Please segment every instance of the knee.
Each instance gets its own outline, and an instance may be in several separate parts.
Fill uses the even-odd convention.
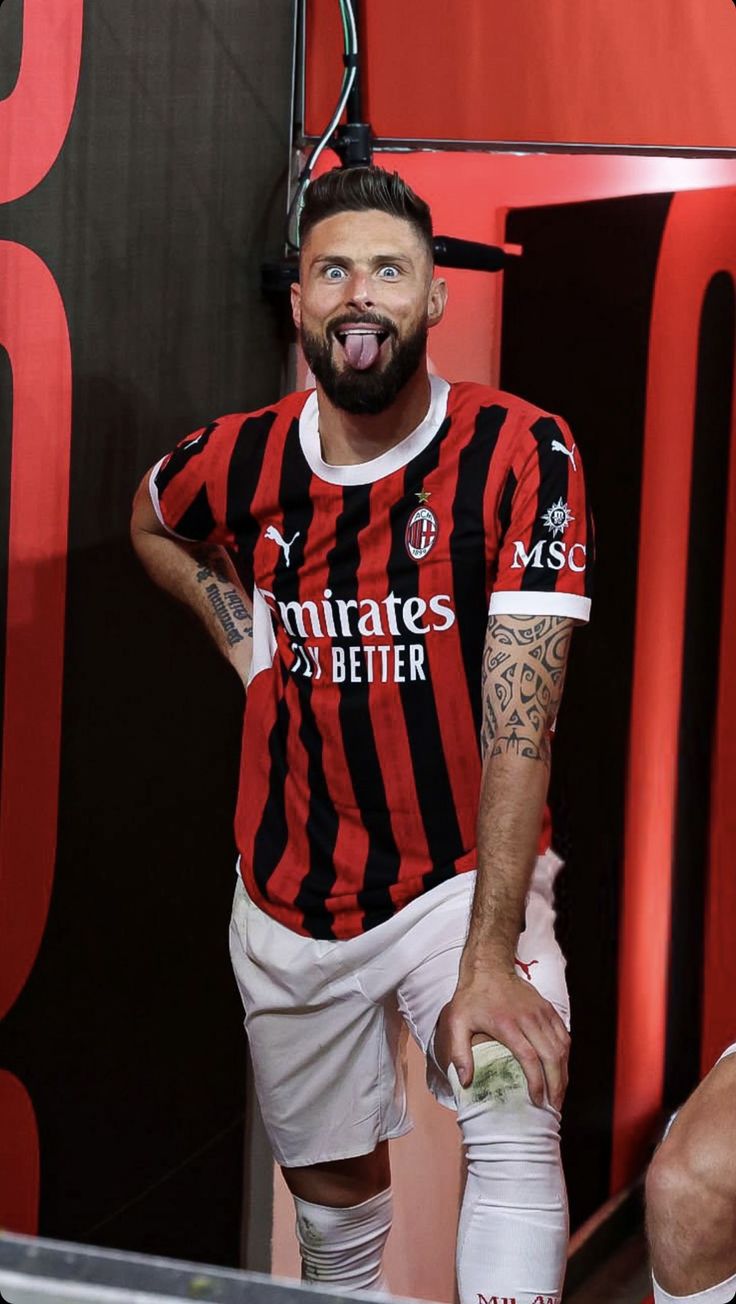
[[[697,1145],[686,1133],[680,1136],[671,1133],[663,1142],[653,1158],[646,1176],[645,1195],[650,1230],[662,1226],[682,1228],[683,1233],[699,1238],[705,1228],[708,1235],[712,1232],[715,1210],[722,1207],[733,1210],[736,1206],[736,1182],[728,1154],[711,1140],[702,1138]]]
[[[473,1047],[475,1070],[470,1088],[461,1088],[455,1075],[453,1086],[470,1176],[495,1184],[506,1179],[514,1183],[521,1173],[526,1191],[540,1185],[554,1188],[554,1202],[562,1180],[559,1145],[559,1114],[549,1106],[538,1107],[531,1102],[522,1068],[506,1048],[495,1042],[484,1042]]]
[[[449,1066],[448,1075],[458,1109],[458,1120],[462,1125],[464,1121],[478,1115],[485,1117],[490,1127],[495,1119],[498,1126],[503,1132],[518,1122],[526,1133],[545,1134],[559,1132],[559,1113],[547,1104],[539,1107],[531,1103],[526,1077],[522,1066],[505,1046],[495,1041],[483,1041],[472,1046],[474,1069],[472,1081],[468,1088],[461,1087],[453,1065]]]
[[[645,1182],[645,1202],[650,1230],[662,1223],[670,1224],[674,1218],[676,1209],[682,1204],[688,1183],[687,1168],[678,1155],[673,1153],[666,1139],[655,1154],[647,1172]]]
[[[295,1198],[296,1230],[300,1251],[303,1278],[308,1281],[352,1290],[383,1289],[382,1256],[392,1224],[392,1195],[390,1188],[351,1207],[325,1206]]]

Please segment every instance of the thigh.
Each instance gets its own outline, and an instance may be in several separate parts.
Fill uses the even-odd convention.
[[[533,890],[528,897],[524,932],[520,935],[516,951],[517,972],[532,984],[543,997],[553,1005],[569,1032],[570,1026],[570,1005],[566,979],[566,962],[555,935],[555,914],[551,899]]]
[[[425,913],[420,926],[411,930],[403,940],[403,977],[396,992],[400,1012],[413,1038],[425,1055],[427,1086],[442,1104],[454,1109],[454,1100],[446,1078],[434,1059],[432,1047],[435,1029],[442,1009],[451,999],[457,985],[460,959],[466,938],[476,874],[471,872],[462,875],[453,883],[434,890],[437,894],[436,905]]]
[[[402,1027],[398,1012],[366,997],[355,975],[338,971],[336,943],[317,942],[284,929],[252,903],[241,886],[236,892],[230,931],[231,958],[243,1004],[255,1084],[265,1128],[277,1162],[284,1168],[299,1168],[373,1154],[379,1142],[409,1130],[402,1062]]]

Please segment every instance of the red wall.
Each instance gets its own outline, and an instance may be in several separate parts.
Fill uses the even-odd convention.
[[[8,565],[0,807],[0,1019],[7,1014],[23,988],[36,959],[46,921],[55,868],[65,608],[71,417],[71,354],[65,309],[51,271],[34,252],[19,244],[0,240],[0,345],[9,357],[13,381],[13,416]],[[52,167],[63,144],[76,98],[81,54],[82,0],[25,0],[21,64],[12,93],[0,103],[0,204],[12,201],[36,187]],[[26,1089],[12,1073],[0,1071],[0,1225],[28,1233],[36,1230],[39,1192],[38,1138],[34,1109]]]
[[[736,12],[731,0],[586,0],[541,3],[537,0],[466,0],[451,7],[446,0],[402,0],[399,24],[395,0],[363,0],[368,115],[378,137],[437,139],[638,143],[736,148]],[[307,130],[319,133],[333,108],[341,76],[341,37],[335,0],[309,0]]]
[[[655,289],[649,355],[640,556],[645,548],[648,564],[640,572],[635,641],[635,656],[619,965],[618,1048],[613,1126],[611,1188],[619,1191],[645,1164],[661,1110],[664,1076],[676,772],[698,328],[702,300],[710,278],[721,269],[736,275],[736,162],[602,156],[522,156],[427,152],[408,154],[378,153],[375,162],[400,172],[432,206],[436,231],[485,241],[503,241],[508,209],[658,192],[676,192],[663,239]],[[732,994],[736,983],[736,952],[732,944],[736,907],[733,871],[736,700],[728,670],[736,654],[736,624],[729,596],[736,593],[736,536],[731,509],[727,536],[719,711],[717,716],[710,866],[703,866],[709,880],[701,1068],[706,1071],[727,1042],[736,1039]],[[500,311],[502,278],[442,269],[450,289],[449,313],[430,338],[431,363],[446,378],[496,383],[503,330]],[[736,500],[736,458],[732,458],[732,505]],[[318,170],[335,165],[335,158],[323,155]]]

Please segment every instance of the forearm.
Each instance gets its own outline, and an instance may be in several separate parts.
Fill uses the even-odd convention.
[[[136,553],[152,581],[196,615],[222,654],[236,670],[243,683],[247,682],[252,653],[252,607],[242,588],[233,564],[223,548],[206,544],[188,544],[137,525],[134,520],[131,536]]]
[[[472,1045],[477,1040],[496,1040],[507,1047],[524,1069],[532,1103],[542,1106],[546,1089],[550,1103],[559,1110],[565,1093],[568,1036],[560,1016],[527,978],[521,979],[514,966],[517,943],[524,924],[525,902],[536,851],[549,778],[550,736],[562,692],[572,622],[564,617],[490,616],[483,655],[481,749],[484,762],[477,833],[478,868],[471,919],[455,993],[440,1017],[435,1045],[439,1064],[454,1063],[461,1086],[470,1086],[474,1072]]]
[[[550,773],[550,734],[561,699],[572,622],[556,617],[529,619],[501,617],[490,620],[483,665],[483,725],[481,743],[484,763],[478,822],[478,872],[470,927],[462,964],[463,972],[488,967],[513,969],[516,945],[524,924],[525,902],[537,850]]]
[[[525,903],[538,846],[549,777],[549,764],[513,753],[496,755],[488,759],[484,768],[477,832],[478,854],[477,878],[468,937],[463,957],[463,971],[488,967],[513,969],[518,937],[524,926]]]

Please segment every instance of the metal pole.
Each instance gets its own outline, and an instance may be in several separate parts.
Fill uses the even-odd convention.
[[[358,37],[359,56],[355,79],[346,106],[346,119],[348,124],[358,124],[363,122],[362,68],[364,67],[364,58],[363,35],[360,22],[360,0],[352,0],[352,6]]]

